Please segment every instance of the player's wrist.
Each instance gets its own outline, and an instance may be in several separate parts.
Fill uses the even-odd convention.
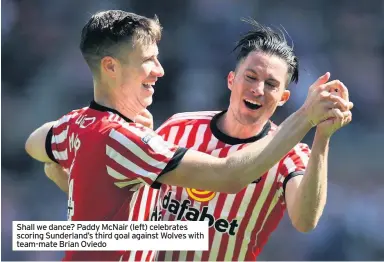
[[[326,128],[321,127],[321,125],[316,127],[315,137],[323,140],[329,140],[333,134],[335,132],[333,132]]]
[[[329,145],[332,134],[321,128],[317,127],[316,130],[314,138],[314,142],[316,141],[317,144],[321,144],[325,147]]]
[[[317,124],[313,117],[311,116],[310,111],[304,104],[300,109],[296,111],[296,113],[302,121],[306,128],[309,130],[315,126],[317,125]]]

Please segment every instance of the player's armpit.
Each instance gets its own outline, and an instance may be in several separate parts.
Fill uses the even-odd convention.
[[[292,208],[297,190],[302,180],[303,176],[301,175],[297,175],[288,180],[284,188],[284,192],[285,200],[287,207],[288,213],[294,209]]]
[[[48,155],[46,151],[46,141],[47,135],[52,126],[56,123],[53,121],[45,124],[40,127],[33,132],[28,138],[25,144],[25,149],[28,154],[33,158],[41,162],[47,162],[45,163],[53,162]]]
[[[292,172],[287,176],[285,178],[283,182],[283,187],[284,197],[285,195],[285,194],[288,182],[292,179],[297,176],[301,176],[304,175],[305,171],[303,170],[299,170],[301,171],[296,171]],[[301,182],[301,177],[300,180]]]

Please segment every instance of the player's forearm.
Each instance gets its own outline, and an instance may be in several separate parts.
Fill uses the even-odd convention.
[[[315,228],[323,212],[326,203],[327,189],[327,172],[328,162],[329,138],[322,137],[319,133],[316,133],[313,144],[310,158],[304,175],[294,197],[294,201],[292,206],[291,219],[294,226],[301,232],[307,232]]]
[[[55,176],[57,177],[50,178],[64,193],[68,193],[68,176],[66,175],[61,175],[59,176]]]
[[[239,190],[260,177],[284,157],[307,133],[312,127],[305,117],[304,112],[300,111],[297,111],[284,121],[280,126],[277,132],[272,136],[268,136],[257,142],[251,144],[245,148],[232,154],[227,158],[226,165],[221,172],[228,175],[236,176],[236,181],[234,181],[233,186]]]
[[[63,192],[68,193],[68,178],[69,174],[59,165],[55,163],[49,163],[45,164],[44,169],[46,176],[56,184]]]

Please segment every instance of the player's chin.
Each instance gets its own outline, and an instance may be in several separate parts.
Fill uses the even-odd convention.
[[[251,118],[259,118],[262,113],[263,110],[261,108],[256,110],[252,110],[248,108],[244,107],[243,109],[242,107],[241,113],[244,117]]]
[[[142,101],[142,103],[141,103],[144,108],[146,108],[150,106],[153,102],[153,97],[151,96],[147,96],[149,97],[145,97]]]
[[[262,112],[258,112],[247,110],[245,110],[240,113],[240,118],[242,119],[242,123],[245,125],[253,125],[259,122],[263,119],[263,115]]]

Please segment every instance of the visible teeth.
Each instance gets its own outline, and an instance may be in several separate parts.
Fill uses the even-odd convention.
[[[149,85],[154,86],[156,84],[154,83],[143,83],[143,85],[147,85],[148,86]]]
[[[258,103],[247,99],[244,101],[246,101],[252,104],[261,106],[262,105]]]

